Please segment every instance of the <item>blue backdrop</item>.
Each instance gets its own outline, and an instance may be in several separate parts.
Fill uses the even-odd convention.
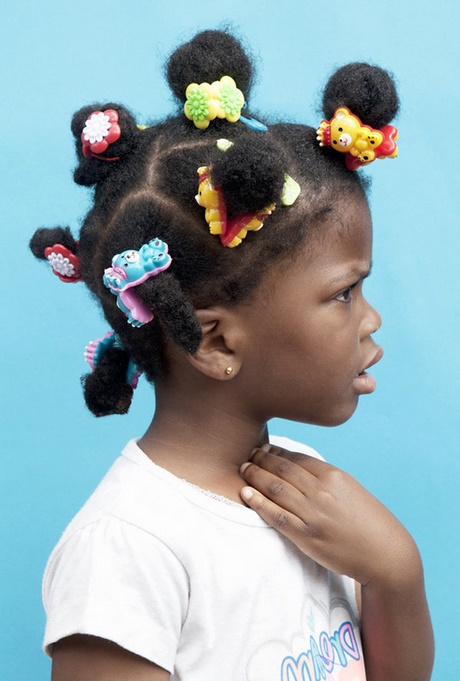
[[[403,104],[399,118],[400,152],[399,160],[374,163],[369,172],[373,178],[372,205],[375,229],[374,274],[366,284],[368,296],[382,314],[384,324],[378,338],[387,353],[377,368],[378,392],[362,399],[357,415],[344,426],[330,430],[283,423],[285,433],[308,442],[331,461],[351,472],[397,514],[415,537],[424,558],[428,592],[438,644],[434,681],[457,679],[458,560],[459,386],[458,339],[460,328],[458,285],[459,230],[458,224],[459,186],[456,131],[453,124],[460,106],[458,82],[460,5],[454,0],[418,5],[398,0],[318,3],[307,0],[235,0],[231,3],[177,0],[170,4],[153,0],[18,1],[0,8],[1,123],[0,146],[3,260],[0,268],[2,298],[1,515],[1,677],[7,681],[46,681],[51,665],[40,649],[44,621],[40,592],[41,578],[48,554],[67,522],[87,497],[127,439],[143,432],[153,412],[152,390],[142,381],[129,415],[96,420],[84,409],[78,377],[85,371],[83,349],[88,340],[103,334],[107,327],[82,286],[64,286],[27,252],[27,243],[36,226],[70,225],[75,231],[88,207],[88,191],[71,183],[74,154],[69,124],[72,113],[86,102],[110,100],[125,102],[136,114],[140,123],[171,112],[172,103],[162,76],[162,63],[174,45],[201,29],[229,22],[246,38],[259,60],[259,78],[251,101],[257,108],[301,122],[318,123],[318,92],[333,67],[357,59],[383,64],[397,75]]]

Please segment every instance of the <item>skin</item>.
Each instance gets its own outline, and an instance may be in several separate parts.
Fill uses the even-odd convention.
[[[382,352],[371,336],[382,323],[378,314],[364,298],[362,287],[371,267],[372,227],[367,204],[361,195],[339,203],[321,227],[321,237],[314,235],[292,260],[270,270],[250,301],[231,308],[218,306],[196,311],[205,336],[197,354],[189,357],[170,346],[171,370],[167,380],[156,385],[156,415],[138,446],[157,464],[195,484],[250,507],[322,566],[355,579],[362,593],[362,633],[368,681],[429,681],[432,666],[433,644],[430,620],[426,603],[420,557],[412,539],[396,518],[352,477],[327,463],[267,446],[267,420],[274,416],[325,426],[339,425],[351,417],[361,396],[373,391],[376,381],[363,371],[380,359]],[[104,640],[89,636],[72,636],[56,644],[53,650],[53,681],[166,681],[170,673]]]

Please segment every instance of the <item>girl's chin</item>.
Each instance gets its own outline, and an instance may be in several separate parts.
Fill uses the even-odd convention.
[[[330,410],[322,415],[315,414],[315,415],[304,416],[303,418],[291,419],[292,420],[311,425],[325,427],[334,427],[342,425],[350,419],[356,410],[358,403],[358,396],[356,396],[352,403],[347,405],[346,407],[339,408],[335,411],[331,412]]]

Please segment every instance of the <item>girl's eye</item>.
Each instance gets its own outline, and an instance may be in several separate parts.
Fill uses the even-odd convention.
[[[337,295],[337,296],[334,298],[340,302],[347,303],[351,303],[352,299],[352,292],[355,285],[348,287]]]

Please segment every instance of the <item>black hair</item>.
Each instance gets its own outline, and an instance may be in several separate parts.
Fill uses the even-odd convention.
[[[124,382],[129,355],[152,382],[168,374],[167,337],[187,353],[195,353],[203,337],[194,309],[218,303],[232,305],[249,298],[270,265],[293,253],[338,198],[364,192],[365,181],[358,172],[346,170],[343,155],[318,144],[315,128],[287,123],[270,124],[265,132],[248,127],[240,120],[234,124],[216,117],[204,132],[183,114],[186,87],[191,83],[211,83],[230,75],[248,102],[254,74],[252,64],[240,42],[227,31],[204,31],[172,53],[166,67],[166,77],[178,101],[176,114],[148,128],[140,130],[128,110],[116,103],[100,103],[80,109],[71,120],[79,162],[73,177],[78,184],[94,187],[94,204],[83,222],[78,243],[67,228],[39,229],[31,240],[31,248],[36,257],[45,259],[44,249],[60,242],[79,257],[82,278],[100,304],[107,319],[123,345],[107,353],[92,375],[83,379],[87,405],[95,415],[127,412],[133,389],[111,388]],[[336,108],[344,104],[366,124],[378,129],[388,124],[398,111],[398,99],[392,78],[384,69],[361,62],[342,67],[332,76],[324,91],[323,105],[325,118],[331,118]],[[128,249],[138,249],[156,236],[168,244],[172,262],[168,270],[143,282],[135,291],[154,313],[154,321],[137,328],[132,328],[102,278],[114,255]],[[261,211],[274,202],[277,206],[259,232],[249,232],[243,243],[234,248],[224,247],[218,236],[210,235],[203,208],[196,203],[199,166],[209,168],[213,184],[221,189],[229,217]],[[91,154],[82,151],[82,131],[89,116],[96,111],[102,112],[115,111],[122,134],[107,149]],[[293,206],[281,207],[281,196],[286,174],[298,181],[302,192]],[[216,143],[223,137],[233,144],[224,152]],[[252,116],[246,107],[244,117]]]

